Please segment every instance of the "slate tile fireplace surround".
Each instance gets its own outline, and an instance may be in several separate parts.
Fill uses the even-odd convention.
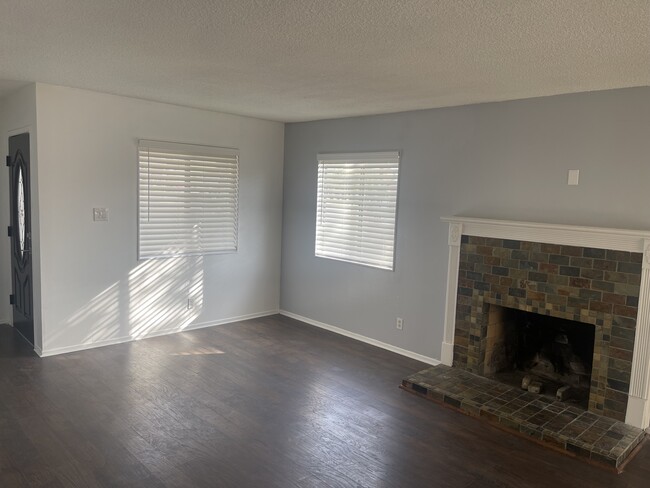
[[[650,262],[650,232],[448,217],[450,250],[444,339],[441,362],[476,374],[489,376],[492,372],[486,361],[494,344],[493,333],[489,333],[490,309],[503,307],[594,326],[592,367],[588,402],[584,403],[590,412],[643,428],[649,427],[648,386],[650,370],[650,313],[647,281]]]
[[[481,375],[486,374],[486,350],[488,342],[488,319],[490,307],[499,306],[590,324],[595,328],[592,379],[588,407],[590,411],[621,421],[625,420],[630,379],[641,270],[642,254],[622,251],[463,235],[461,240],[455,327],[453,365]]]

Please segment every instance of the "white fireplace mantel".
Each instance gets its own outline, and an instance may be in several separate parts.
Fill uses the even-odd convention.
[[[453,360],[453,348],[461,238],[462,234],[475,236],[605,249],[643,253],[643,260],[629,396],[626,417],[626,423],[642,428],[648,428],[650,421],[650,231],[588,227],[567,225],[496,220],[462,217],[444,217],[440,220],[449,223],[449,253],[444,336],[441,354],[441,362],[451,367]]]

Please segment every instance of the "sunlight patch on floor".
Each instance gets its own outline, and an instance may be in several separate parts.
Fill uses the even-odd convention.
[[[187,356],[208,355],[218,355],[225,354],[225,352],[219,349],[215,348],[202,347],[189,351],[172,353],[171,356]]]

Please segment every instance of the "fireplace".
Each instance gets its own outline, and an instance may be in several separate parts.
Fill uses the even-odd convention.
[[[507,382],[520,382],[526,374],[545,385],[546,393],[555,396],[562,387],[571,394],[564,397],[591,412],[645,428],[649,424],[650,344],[650,289],[645,284],[650,266],[650,233],[642,232],[450,217],[450,251],[447,300],[442,358],[444,364]]]
[[[589,410],[619,420],[625,420],[631,370],[634,332],[641,270],[641,254],[581,247],[546,244],[527,241],[494,239],[477,236],[463,236],[461,241],[454,357],[454,365],[479,374],[485,374],[490,305],[495,305],[590,325],[594,330],[592,366],[596,368],[586,405]]]
[[[540,394],[576,404],[587,410],[590,390],[595,338],[595,327],[588,324],[491,304],[488,311],[487,338],[483,374],[505,383],[524,388],[540,388]]]

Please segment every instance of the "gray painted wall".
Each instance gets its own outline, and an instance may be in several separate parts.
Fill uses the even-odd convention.
[[[448,250],[446,226],[439,217],[452,215],[611,227],[650,229],[650,87],[645,87],[365,117],[290,124],[285,129],[284,193],[281,309],[434,358],[439,358],[442,339]],[[402,152],[397,232],[396,270],[389,272],[314,257],[317,166],[316,153],[378,150],[398,150]],[[580,169],[580,186],[567,186],[567,169]],[[404,317],[404,331],[395,330],[395,317]]]

